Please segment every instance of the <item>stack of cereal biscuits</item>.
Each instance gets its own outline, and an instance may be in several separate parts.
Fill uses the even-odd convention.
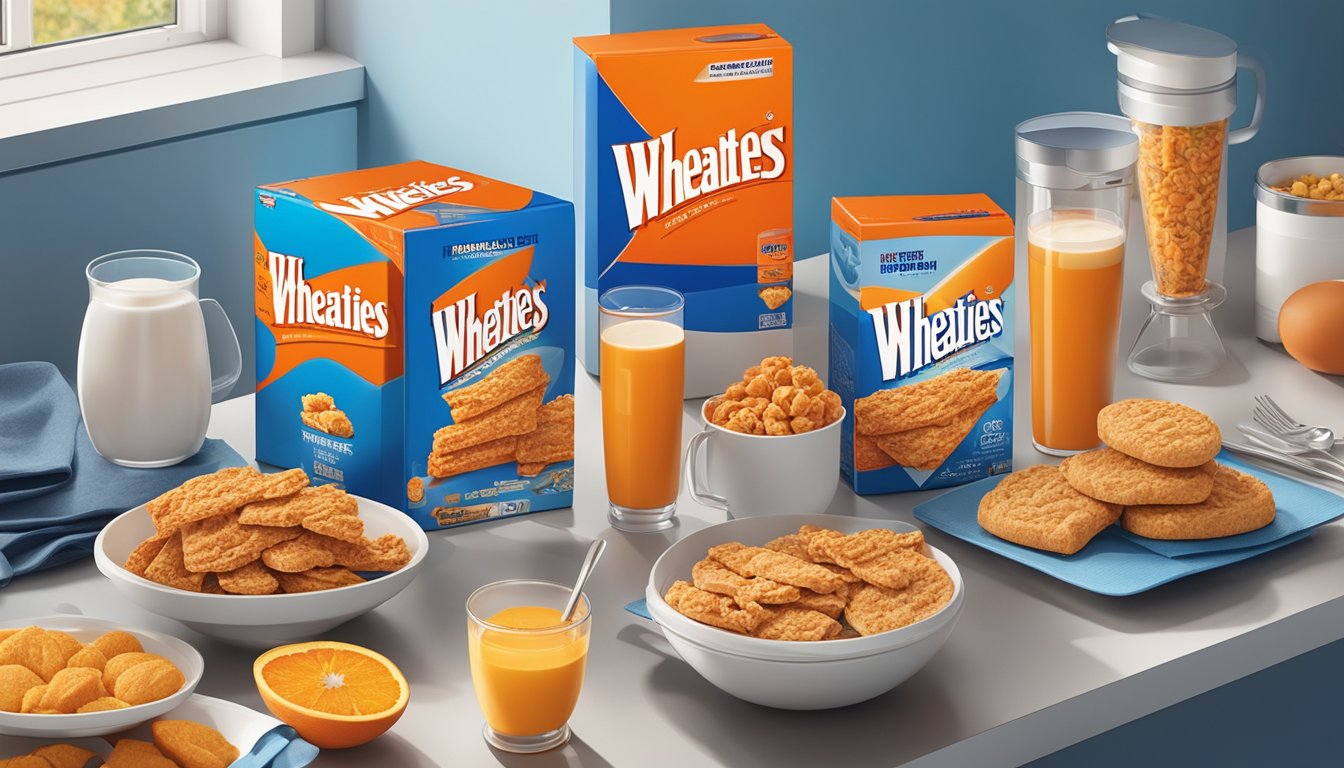
[[[148,502],[146,507],[157,532],[134,549],[123,566],[130,572],[154,582],[185,591],[221,594],[258,595],[317,591],[362,583],[366,580],[356,572],[386,572],[398,570],[410,561],[409,547],[401,537],[388,533],[374,540],[365,537],[357,499],[333,485],[309,486],[309,478],[300,468],[269,475],[243,466],[196,477]]]
[[[796,365],[791,357],[773,356],[762,359],[761,364],[747,368],[741,379],[729,385],[723,394],[709,399],[703,408],[706,420],[725,429],[746,434],[780,436],[801,434],[823,428],[839,420],[845,411],[838,393],[827,389],[815,370],[808,366]]]
[[[428,475],[437,478],[445,478],[496,465],[517,462],[520,476],[536,476],[549,463],[571,460],[574,454],[574,411],[572,395],[563,395],[543,404],[543,397],[550,380],[537,354],[524,354],[506,362],[473,384],[446,392],[442,396],[450,407],[454,423],[436,430],[428,460]],[[417,490],[408,486],[408,498]]]
[[[980,418],[998,399],[997,391],[1003,369],[984,371],[967,368],[956,368],[926,381],[894,389],[881,390],[855,401],[854,444],[855,470],[868,471],[896,465],[924,470],[937,469],[966,437]]]
[[[920,532],[900,533],[878,528],[849,535],[805,524],[797,533],[783,536],[758,547],[731,541],[708,549],[707,558],[693,565],[690,583],[676,580],[664,597],[669,606],[691,619],[726,630],[762,639],[801,641],[839,639],[870,635],[901,628],[933,615],[950,601],[955,587],[944,568],[923,553],[923,537]]]
[[[1174,540],[1208,539],[1250,532],[1272,523],[1276,508],[1271,491],[1258,479],[1213,461],[1221,446],[1221,434],[1216,424],[1201,412],[1179,403],[1149,399],[1128,399],[1109,405],[1098,414],[1098,437],[1108,446],[1066,458],[1058,468],[1041,465],[1010,475],[982,499],[978,516],[981,527],[1000,538],[1030,547],[1065,554],[1077,553],[1096,534],[1118,520],[1127,531],[1148,538]]]

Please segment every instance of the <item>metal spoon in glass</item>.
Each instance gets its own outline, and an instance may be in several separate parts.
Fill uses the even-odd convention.
[[[602,539],[596,539],[588,550],[578,575],[577,580],[562,612],[561,623],[568,623],[573,617],[583,588],[606,547],[606,541]]]

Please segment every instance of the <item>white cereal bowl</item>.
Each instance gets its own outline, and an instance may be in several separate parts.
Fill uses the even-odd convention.
[[[360,584],[317,592],[267,595],[224,595],[195,593],[164,586],[135,575],[121,567],[133,549],[154,532],[153,524],[143,504],[117,517],[104,528],[96,539],[94,553],[96,565],[122,595],[149,611],[173,619],[201,633],[240,646],[263,648],[309,639],[369,611],[396,595],[414,579],[429,550],[427,535],[408,516],[388,506],[356,496],[367,537],[374,538],[390,532],[404,538],[411,553],[411,561],[401,569]]]
[[[800,710],[825,709],[850,705],[878,696],[903,682],[926,664],[950,636],[964,603],[964,584],[955,563],[944,553],[926,545],[926,554],[935,559],[948,573],[954,584],[953,598],[938,613],[910,626],[877,635],[849,639],[812,642],[787,642],[747,637],[696,622],[673,610],[661,597],[676,579],[689,580],[692,564],[704,558],[707,548],[733,540],[756,546],[810,524],[850,533],[879,527],[901,532],[916,530],[914,526],[897,521],[822,515],[790,515],[738,519],[697,531],[671,546],[654,564],[646,590],[647,608],[672,646],[689,665],[715,686],[738,698],[771,707]]]
[[[186,642],[166,634],[126,626],[120,623],[84,616],[59,615],[44,617],[0,620],[0,629],[35,626],[64,632],[87,644],[106,632],[121,630],[136,635],[146,652],[157,654],[169,660],[179,668],[186,679],[185,684],[174,694],[164,699],[122,709],[78,714],[26,714],[0,711],[0,735],[36,738],[71,739],[99,736],[123,731],[162,715],[182,705],[190,696],[202,677],[205,665],[202,656]]]

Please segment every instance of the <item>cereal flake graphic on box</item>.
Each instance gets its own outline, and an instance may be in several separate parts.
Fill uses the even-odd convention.
[[[325,393],[319,392],[314,394],[305,395],[301,397],[302,409],[300,416],[301,420],[306,426],[338,437],[349,438],[354,436],[353,424],[343,410],[337,409],[333,398]]]
[[[767,307],[772,310],[776,310],[788,302],[792,295],[792,290],[785,286],[772,286],[761,289],[758,294]]]

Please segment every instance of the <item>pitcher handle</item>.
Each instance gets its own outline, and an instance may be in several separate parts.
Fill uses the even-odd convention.
[[[1239,53],[1237,57],[1237,68],[1247,70],[1254,75],[1256,83],[1256,98],[1250,122],[1244,127],[1229,132],[1227,140],[1229,144],[1238,144],[1247,141],[1257,133],[1263,118],[1266,89],[1266,76],[1262,65],[1259,60],[1251,56]]]
[[[241,348],[235,331],[227,315],[217,300],[207,298],[200,300],[210,354],[212,403],[217,403],[228,393],[240,378],[242,370]]]
[[[709,491],[707,485],[699,470],[699,456],[702,447],[713,434],[710,428],[706,428],[692,437],[688,443],[685,467],[685,477],[688,493],[694,501],[704,506],[728,511],[728,501],[724,498]]]

